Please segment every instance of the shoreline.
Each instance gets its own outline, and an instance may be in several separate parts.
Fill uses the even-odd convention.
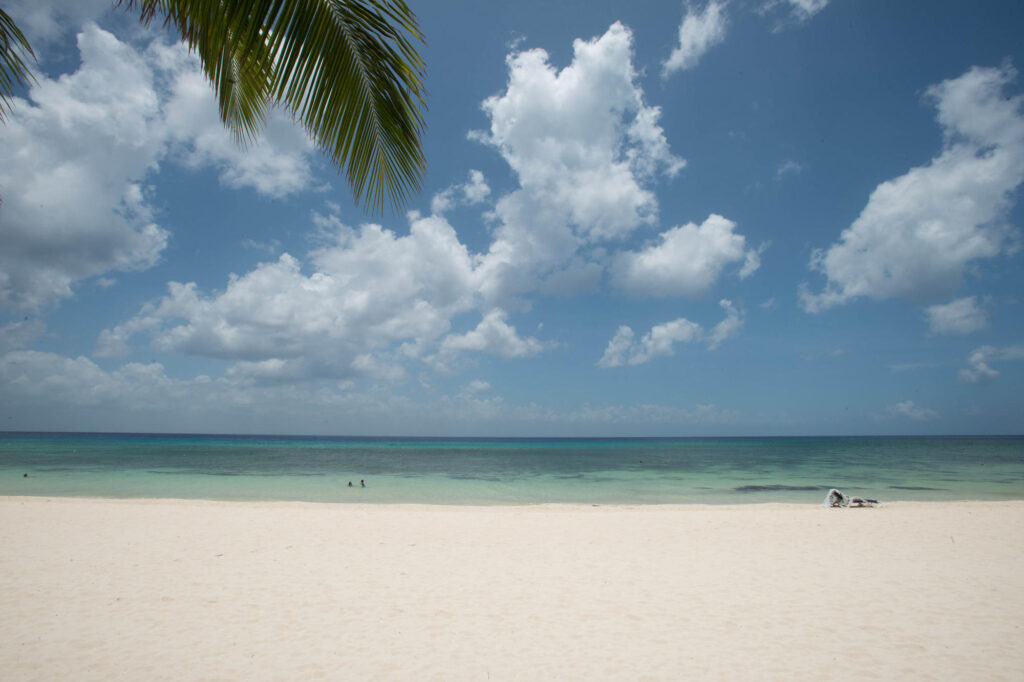
[[[1024,652],[1019,645],[1024,599],[1024,501],[898,502],[865,509],[828,509],[809,504],[663,505],[554,504],[491,506],[43,497],[0,497],[0,651],[9,679],[330,679],[363,677],[382,680],[675,679],[694,678],[847,679],[851,673],[877,678],[1012,679],[1024,674]]]
[[[151,504],[156,503],[187,503],[221,505],[241,505],[294,506],[353,508],[381,508],[392,507],[406,509],[489,509],[560,508],[661,509],[669,510],[702,509],[744,509],[762,507],[785,507],[797,509],[824,508],[820,501],[754,500],[747,502],[694,502],[594,501],[534,501],[512,502],[503,500],[494,502],[433,502],[376,500],[364,501],[234,498],[201,497],[64,495],[60,494],[20,494],[0,492],[0,503],[6,500],[35,501],[72,501]],[[942,499],[882,499],[875,506],[849,509],[855,511],[910,506],[927,506],[1024,504],[1024,497],[998,499],[984,498]],[[822,489],[822,500],[827,490]]]
[[[54,502],[67,501],[123,504],[189,504],[218,506],[225,505],[354,509],[394,508],[408,510],[452,509],[484,510],[491,509],[520,510],[535,508],[539,510],[564,508],[581,510],[595,508],[620,509],[643,509],[673,511],[700,510],[739,510],[755,508],[828,509],[819,502],[767,501],[755,501],[738,503],[698,502],[536,502],[509,503],[504,501],[492,503],[356,501],[328,501],[306,500],[196,498],[185,497],[121,497],[54,495],[25,495],[0,493],[0,506],[6,501],[37,502]],[[878,510],[895,507],[1020,505],[1024,508],[1024,497],[1010,499],[882,500],[875,506],[847,509],[851,512]]]

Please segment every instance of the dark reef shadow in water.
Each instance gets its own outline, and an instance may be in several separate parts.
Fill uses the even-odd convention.
[[[734,492],[746,493],[749,492],[764,492],[787,491],[808,491],[827,490],[829,486],[796,486],[775,484],[769,485],[746,485],[733,488]]]
[[[298,472],[276,473],[241,471],[235,472],[194,470],[182,469],[180,470],[146,470],[145,473],[157,475],[170,475],[226,477],[280,477],[284,478],[297,477],[321,477],[327,474],[316,472]]]

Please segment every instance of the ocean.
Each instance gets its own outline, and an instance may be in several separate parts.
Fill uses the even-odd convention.
[[[333,437],[79,433],[0,433],[0,495],[10,495],[382,503],[481,504],[591,503],[620,504],[820,502],[831,486],[853,495],[881,500],[991,500],[1024,499],[1024,437],[875,437],[526,439]]]

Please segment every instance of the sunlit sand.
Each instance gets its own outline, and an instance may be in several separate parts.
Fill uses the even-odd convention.
[[[0,652],[5,680],[292,679],[457,680],[822,679],[1019,679],[1024,673],[1024,502],[894,503],[871,509],[828,509],[807,505],[683,506],[542,505],[514,507],[359,505],[0,497]]]

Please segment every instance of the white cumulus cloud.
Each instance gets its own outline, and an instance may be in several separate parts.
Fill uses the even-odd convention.
[[[506,323],[507,313],[501,310],[493,310],[485,315],[476,328],[460,335],[455,334],[445,337],[441,344],[441,353],[446,356],[461,351],[473,351],[486,352],[506,358],[528,357],[540,353],[548,345],[532,337],[523,338],[519,336],[514,327]]]
[[[96,354],[109,356],[126,350],[128,340],[137,333],[149,333],[153,346],[163,351],[249,362],[282,361],[240,368],[252,376],[284,372],[294,374],[386,374],[387,354],[397,342],[414,344],[405,351],[415,355],[415,345],[435,341],[448,332],[452,315],[473,309],[475,281],[470,256],[444,218],[413,216],[408,236],[399,236],[372,223],[355,230],[338,223],[331,243],[309,254],[312,274],[304,275],[302,262],[287,253],[275,261],[263,263],[242,276],[232,275],[224,291],[204,295],[194,284],[170,283],[167,296],[144,307],[137,316],[101,334]],[[385,353],[379,357],[368,355],[376,351]]]
[[[700,324],[681,318],[655,326],[637,342],[633,329],[626,325],[620,326],[608,344],[603,355],[596,365],[603,368],[643,364],[655,358],[673,355],[675,344],[706,341],[710,350],[715,349],[724,341],[737,335],[743,324],[742,314],[729,300],[723,299],[720,303],[727,316],[707,333]]]
[[[313,149],[304,132],[280,113],[273,113],[261,141],[244,150],[235,144],[219,120],[211,88],[184,46],[163,44],[158,38],[141,51],[89,22],[76,37],[82,62],[75,71],[52,79],[41,75],[24,100],[17,99],[11,116],[0,129],[0,189],[3,199],[0,215],[0,306],[37,310],[71,296],[76,282],[110,272],[146,269],[158,262],[169,236],[153,208],[154,190],[145,182],[169,156],[191,167],[219,166],[223,183],[232,188],[249,187],[275,198],[310,187]],[[41,32],[47,32],[44,13],[27,15],[39,20]]]
[[[0,188],[3,198],[0,214],[0,306],[35,310],[71,295],[74,282],[112,270],[144,269],[155,264],[166,244],[168,233],[155,222],[152,208],[140,183],[163,152],[159,97],[154,89],[152,68],[133,50],[91,23],[77,36],[82,62],[77,71],[54,80],[43,77],[29,90],[30,101],[16,100],[13,113],[0,130]]]
[[[917,299],[948,295],[958,288],[967,265],[979,259],[994,257],[1013,248],[1013,231],[1006,219],[1014,203],[1014,193],[1024,179],[1024,120],[1021,96],[1005,96],[1003,90],[1017,75],[1008,64],[1000,68],[972,68],[963,75],[930,88],[927,95],[936,106],[945,137],[942,153],[931,161],[877,187],[859,217],[841,235],[839,241],[827,249],[814,252],[810,266],[828,278],[824,291],[814,294],[805,285],[801,290],[802,305],[808,312],[818,312],[860,297],[879,299],[898,297]]]
[[[709,349],[714,350],[722,343],[727,340],[736,337],[741,329],[744,322],[742,312],[735,307],[730,300],[724,299],[719,302],[726,314],[725,318],[714,326],[708,333],[704,335],[704,340],[708,342]]]
[[[997,347],[989,345],[985,345],[977,348],[970,352],[967,358],[967,367],[961,369],[958,376],[962,382],[974,384],[983,383],[995,379],[1000,373],[990,365],[997,362],[1024,359],[1024,346]]]
[[[452,318],[481,308],[478,276],[471,256],[444,217],[410,214],[409,235],[400,236],[375,224],[366,224],[357,230],[343,225],[336,218],[319,216],[321,229],[334,229],[332,241],[307,256],[311,274],[304,274],[304,262],[287,253],[240,276],[232,274],[224,291],[204,293],[193,283],[170,283],[166,296],[143,307],[136,316],[101,333],[94,354],[107,358],[129,352],[132,338],[146,335],[154,348],[163,351],[233,361],[229,376],[250,381],[276,381],[330,376],[341,378],[357,375],[396,381],[405,377],[404,363],[418,358],[443,365],[461,352],[478,351],[509,358],[530,357],[551,346],[537,339],[518,335],[501,308],[484,312],[477,326],[463,334],[451,334]]]
[[[0,386],[4,387],[4,402],[12,398],[20,403],[52,404],[54,396],[60,395],[60,403],[64,408],[73,407],[106,406],[129,411],[144,410],[155,401],[161,404],[175,403],[179,408],[199,404],[192,389],[209,382],[207,377],[201,376],[187,382],[169,379],[160,363],[129,363],[111,372],[105,371],[86,357],[71,358],[30,350],[18,350],[0,356]]]
[[[746,248],[745,237],[734,232],[736,223],[713,213],[701,224],[690,223],[669,229],[660,235],[660,242],[636,252],[622,252],[617,256],[613,269],[613,281],[621,288],[637,297],[676,296],[697,296],[706,292],[728,264],[744,261],[738,275],[744,279],[760,266],[759,251]]]
[[[985,309],[979,305],[977,297],[972,296],[957,299],[945,304],[936,304],[925,309],[931,331],[940,334],[962,335],[971,333],[987,327],[987,315]]]
[[[431,212],[439,215],[445,213],[457,205],[471,205],[480,203],[486,200],[490,193],[490,189],[482,172],[472,168],[469,172],[467,182],[453,185],[435,195],[431,202]]]
[[[727,27],[727,18],[725,12],[725,4],[711,0],[702,12],[692,8],[688,9],[678,31],[679,44],[674,48],[668,59],[664,62],[662,76],[666,77],[678,71],[693,68],[707,51],[724,40]]]
[[[659,173],[673,178],[686,163],[671,152],[659,122],[660,109],[645,104],[632,61],[632,33],[617,22],[602,36],[589,41],[575,40],[573,62],[559,71],[550,64],[546,51],[535,49],[512,53],[508,58],[509,79],[506,91],[487,99],[482,106],[490,118],[490,130],[472,134],[475,139],[496,147],[518,177],[519,189],[499,198],[493,211],[495,240],[481,261],[485,297],[497,304],[536,289],[545,279],[581,259],[593,263],[590,253],[597,244],[624,239],[640,226],[654,223],[657,213],[656,195],[645,185]]]

